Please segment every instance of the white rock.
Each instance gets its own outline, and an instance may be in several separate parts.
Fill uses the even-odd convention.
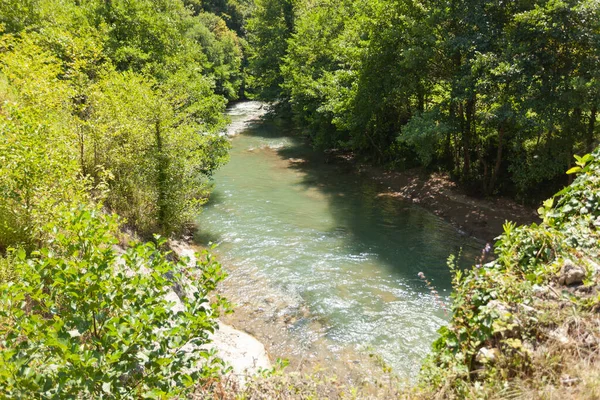
[[[232,367],[233,373],[242,386],[245,382],[245,378],[256,374],[262,369],[268,369],[272,367],[271,362],[263,344],[252,336],[223,323],[219,321],[219,328],[214,334],[210,336],[211,342],[204,347],[211,349],[215,349],[222,360]]]
[[[500,355],[500,351],[496,348],[494,348],[490,349],[486,347],[482,347],[478,352],[476,356],[476,361],[481,364],[491,363],[495,362]]]

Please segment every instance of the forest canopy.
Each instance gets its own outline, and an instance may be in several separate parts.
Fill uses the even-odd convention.
[[[600,4],[594,0],[526,0],[506,3],[484,0],[379,0],[366,2],[353,0],[256,0],[256,7],[248,23],[248,40],[251,46],[250,69],[262,98],[279,101],[289,109],[317,147],[353,152],[373,162],[399,168],[419,166],[448,172],[473,192],[486,195],[509,194],[534,202],[549,195],[567,182],[565,175],[574,155],[591,152],[598,139],[598,107],[600,103]]]
[[[91,1],[14,0],[1,2],[0,73],[2,108],[3,142],[12,148],[3,164],[3,189],[9,190],[0,209],[5,221],[14,221],[0,228],[0,238],[6,238],[9,232],[22,232],[16,238],[34,234],[26,219],[49,218],[47,202],[61,203],[70,198],[66,193],[78,185],[109,185],[104,205],[124,218],[127,224],[143,235],[158,233],[167,234],[179,230],[196,215],[208,189],[207,177],[227,159],[228,142],[219,133],[226,123],[223,113],[226,103],[239,97],[241,85],[242,44],[235,32],[231,31],[220,17],[200,11],[196,14],[181,1]],[[21,176],[23,166],[10,165],[13,159],[36,166],[36,172]],[[13,243],[0,239],[0,247],[5,248]],[[28,141],[22,156],[17,150]],[[62,182],[53,175],[79,183]]]

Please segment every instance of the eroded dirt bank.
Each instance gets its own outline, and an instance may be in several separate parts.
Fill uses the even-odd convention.
[[[491,243],[503,230],[503,225],[507,220],[515,222],[519,225],[528,224],[540,221],[539,217],[534,209],[523,206],[507,198],[498,198],[482,199],[466,195],[447,175],[440,173],[426,174],[420,168],[401,172],[387,171],[381,168],[358,162],[351,156],[343,155],[338,155],[331,158],[334,162],[345,166],[380,183],[384,189],[377,195],[405,199],[421,206],[446,220],[466,234]]]

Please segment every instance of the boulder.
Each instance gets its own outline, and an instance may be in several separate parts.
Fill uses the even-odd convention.
[[[483,347],[478,352],[476,356],[476,362],[480,364],[485,364],[492,363],[496,362],[499,357],[501,353],[500,353],[499,349],[495,348],[491,348]]]
[[[578,284],[581,284],[586,276],[586,272],[584,268],[576,265],[570,260],[565,260],[561,269],[561,271],[558,279],[559,283],[566,286]]]
[[[262,343],[252,336],[223,323],[219,321],[219,328],[210,336],[211,342],[204,347],[211,349],[215,349],[219,357],[225,362],[232,367],[232,371],[233,375],[241,386],[245,384],[247,377],[258,374],[262,370],[266,370],[272,367],[269,356]]]

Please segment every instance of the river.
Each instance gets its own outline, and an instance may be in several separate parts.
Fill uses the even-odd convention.
[[[436,331],[450,318],[444,305],[449,299],[451,277],[445,262],[448,256],[462,248],[467,263],[476,257],[483,243],[463,235],[439,217],[409,202],[379,195],[383,189],[373,180],[348,170],[348,166],[327,163],[324,156],[314,151],[299,137],[290,135],[290,128],[281,122],[256,120],[262,104],[254,102],[241,102],[230,108],[232,141],[231,160],[214,175],[215,188],[210,200],[198,220],[200,226],[197,239],[201,244],[218,243],[215,252],[239,285],[238,302],[271,296],[274,291],[301,305],[305,312],[293,319],[288,326],[288,334],[297,338],[300,343],[322,340],[330,352],[349,350],[376,352],[402,377],[414,378],[437,335]],[[439,293],[439,299],[417,275],[422,271]]]

